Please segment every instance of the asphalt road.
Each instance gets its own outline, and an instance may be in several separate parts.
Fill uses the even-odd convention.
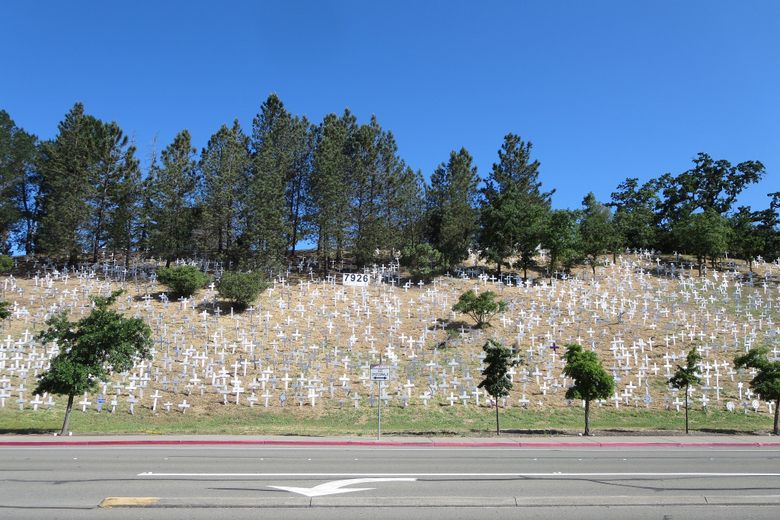
[[[413,447],[123,446],[53,447],[0,447],[0,519],[100,518],[254,518],[271,515],[275,518],[368,518],[375,520],[386,518],[637,518],[671,519],[676,518],[780,518],[780,447],[692,448],[631,447],[627,448],[582,447],[570,448]]]

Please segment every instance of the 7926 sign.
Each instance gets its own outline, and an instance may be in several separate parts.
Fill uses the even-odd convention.
[[[370,282],[370,274],[348,273],[342,273],[342,281],[343,285],[348,286],[367,286]]]

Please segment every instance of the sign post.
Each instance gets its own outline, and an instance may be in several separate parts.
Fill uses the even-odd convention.
[[[389,381],[389,367],[385,366],[381,364],[381,356],[380,359],[380,364],[376,365],[371,365],[370,370],[370,381],[378,381],[377,408],[378,412],[377,435],[377,440],[381,440],[381,413],[382,381]]]

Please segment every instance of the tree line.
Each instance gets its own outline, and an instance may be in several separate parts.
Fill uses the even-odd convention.
[[[301,243],[315,244],[322,267],[347,256],[359,266],[387,261],[393,251],[402,252],[402,261],[421,278],[457,266],[474,249],[499,272],[506,267],[522,270],[524,278],[536,264],[540,247],[546,250],[548,275],[585,261],[595,271],[598,257],[630,248],[675,251],[696,256],[700,267],[727,254],[751,262],[760,256],[770,261],[780,255],[779,221],[780,192],[770,193],[767,208],[734,207],[739,194],[766,174],[761,162],[749,160],[735,165],[700,152],[689,170],[675,175],[666,173],[643,184],[631,177],[620,183],[607,202],[588,193],[579,209],[552,209],[551,200],[555,190],[541,187],[539,161],[532,158],[532,143],[512,133],[506,135],[490,172],[483,182],[467,149],[456,150],[432,172],[428,181],[401,159],[394,136],[373,118],[363,124],[349,111],[326,115],[319,124],[290,113],[277,95],[271,94],[262,104],[248,132],[237,123],[221,126],[198,154],[185,128],[142,169],[136,148],[117,123],[103,121],[87,113],[79,102],[60,121],[56,137],[43,141],[16,125],[8,113],[0,109],[0,249],[73,262],[98,258],[107,251],[128,262],[134,254],[152,255],[166,261],[195,256],[218,260],[237,268],[275,268],[293,256]]]

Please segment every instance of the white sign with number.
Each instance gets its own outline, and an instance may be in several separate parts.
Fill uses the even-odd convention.
[[[380,365],[372,365],[370,368],[370,381],[388,381],[390,378],[390,369],[388,366]]]
[[[367,274],[353,273],[342,273],[342,281],[343,285],[348,286],[366,286],[369,284],[371,275]]]

